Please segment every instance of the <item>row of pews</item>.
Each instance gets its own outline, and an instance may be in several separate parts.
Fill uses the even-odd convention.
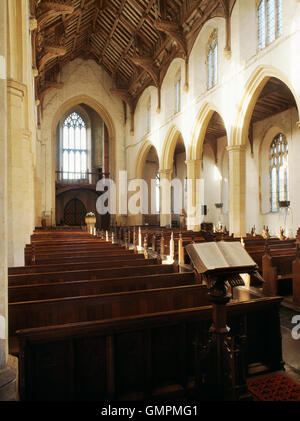
[[[295,239],[289,239],[281,240],[278,238],[272,238],[266,239],[258,235],[253,236],[249,235],[242,238],[235,238],[231,235],[201,231],[197,232],[172,229],[161,229],[160,227],[150,228],[146,226],[144,227],[121,227],[115,230],[114,240],[117,242],[123,242],[126,248],[130,248],[130,244],[134,249],[139,248],[147,252],[150,250],[156,252],[163,260],[168,256],[176,261],[180,266],[189,263],[189,258],[184,248],[188,244],[192,242],[221,241],[241,241],[246,250],[256,263],[264,281],[263,288],[263,292],[268,295],[291,295],[294,303],[300,305],[300,255],[297,248],[298,241]],[[173,241],[173,247],[169,246]]]
[[[180,272],[177,258],[170,264],[162,264],[162,253],[139,251],[128,238],[128,232],[122,228],[122,232],[96,237],[80,230],[36,231],[31,238],[31,244],[25,247],[26,266],[9,268],[8,281],[9,343],[10,353],[19,357],[20,399],[29,401],[158,399],[173,396],[185,397],[190,394],[204,400],[208,398],[208,390],[213,394],[214,383],[210,376],[213,366],[210,355],[205,351],[210,340],[209,328],[212,322],[212,309],[207,293],[207,288],[193,272]],[[230,302],[227,306],[227,319],[231,330],[226,357],[231,367],[233,384],[236,389],[240,386],[240,372],[252,375],[255,370],[277,370],[283,368],[279,312],[281,297],[266,297]],[[161,238],[187,241],[205,241],[205,234],[200,233],[161,231],[153,230],[162,245]],[[142,227],[139,234],[147,235]]]

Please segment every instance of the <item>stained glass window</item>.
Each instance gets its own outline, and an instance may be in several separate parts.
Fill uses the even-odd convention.
[[[257,11],[258,21],[258,49],[261,50],[271,43],[282,34],[282,0],[260,0]]]
[[[87,176],[87,129],[86,124],[80,115],[73,111],[65,120],[63,126],[63,152],[62,150],[63,158],[63,178],[70,180],[85,179]]]
[[[280,201],[284,201],[288,200],[288,146],[287,141],[284,135],[280,133],[273,139],[270,150],[270,177],[271,181],[270,185],[271,189],[271,211],[274,212],[278,211],[279,206],[278,203]]]

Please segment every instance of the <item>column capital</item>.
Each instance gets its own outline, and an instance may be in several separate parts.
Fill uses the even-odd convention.
[[[185,163],[187,165],[193,165],[197,166],[196,165],[200,166],[202,164],[203,160],[201,159],[189,159],[191,160],[186,160]]]
[[[229,152],[234,151],[238,151],[242,152],[246,151],[247,147],[248,146],[243,144],[241,145],[230,145],[226,147],[226,150]]]
[[[160,169],[159,172],[160,175],[169,176],[171,176],[173,170],[171,169]]]

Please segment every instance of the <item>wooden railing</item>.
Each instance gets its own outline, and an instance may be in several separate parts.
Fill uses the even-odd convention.
[[[109,173],[104,173],[101,169],[97,170],[99,171],[89,172],[90,171],[82,172],[57,171],[56,172],[56,182],[62,184],[95,184],[100,180],[104,178],[109,178]]]

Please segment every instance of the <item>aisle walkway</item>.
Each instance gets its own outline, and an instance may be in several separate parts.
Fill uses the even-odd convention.
[[[285,364],[285,371],[291,378],[300,383],[300,338],[295,340],[292,336],[292,330],[296,325],[292,323],[293,316],[299,315],[300,318],[300,307],[293,304],[290,297],[285,297],[282,303],[280,311],[282,342],[283,360]],[[250,287],[249,294],[254,294],[258,296],[266,296],[262,292],[262,288]],[[299,325],[298,333],[300,334],[300,327]],[[242,290],[247,288],[241,287],[241,291]]]
[[[292,336],[292,330],[296,325],[292,323],[292,317],[298,314],[300,318],[300,312],[282,305],[280,310],[281,328],[282,337],[283,359],[285,363],[285,367],[287,374],[291,377],[296,381],[300,382],[300,338],[295,340]],[[300,327],[299,325],[298,333],[300,334]]]

